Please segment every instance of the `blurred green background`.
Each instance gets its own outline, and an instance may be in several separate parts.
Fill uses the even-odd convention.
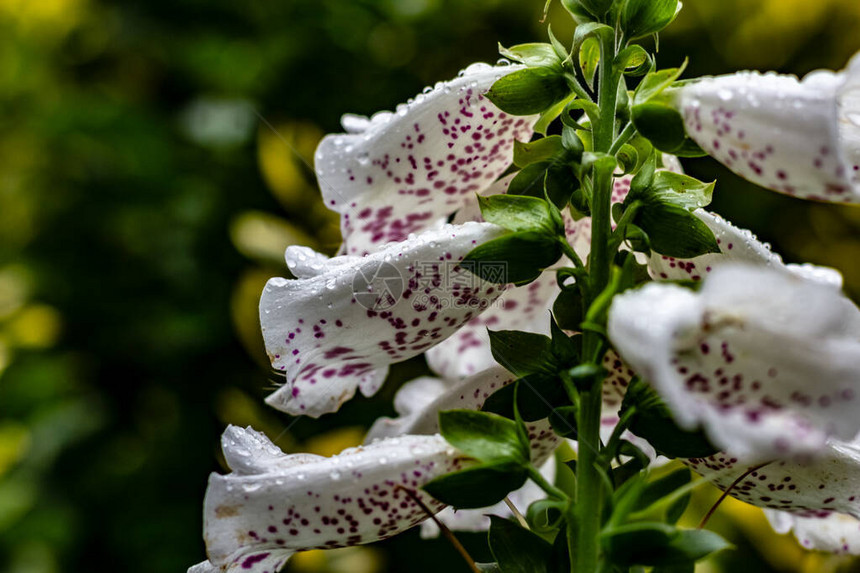
[[[204,558],[200,512],[208,472],[220,470],[218,438],[225,424],[251,424],[275,438],[285,450],[329,454],[360,441],[363,429],[378,415],[391,413],[390,399],[397,384],[388,384],[377,398],[353,400],[336,416],[294,422],[261,402],[275,382],[263,357],[256,316],[257,297],[266,277],[285,274],[281,255],[286,244],[303,243],[331,253],[338,244],[337,220],[322,207],[308,164],[321,134],[337,130],[341,113],[386,110],[475,60],[496,61],[496,41],[508,45],[545,38],[541,0],[100,0],[0,0],[0,572],[177,572]],[[855,0],[686,0],[681,17],[660,40],[660,63],[669,67],[690,56],[689,76],[754,67],[801,73],[820,67],[840,68],[860,46],[860,4]],[[841,268],[849,295],[860,296],[860,209],[806,203],[751,187],[708,160],[686,161],[687,170],[704,179],[720,178],[713,209],[769,241],[790,261],[809,261]],[[801,552],[789,537],[772,535],[758,511],[728,502],[712,522],[740,547],[701,571],[826,571],[853,568],[849,561]],[[287,570],[363,573],[465,570],[453,550],[440,540],[421,546],[415,531],[371,548],[299,555]],[[550,16],[558,36],[570,36],[572,23],[557,5]],[[419,360],[396,367],[393,376],[401,381],[423,368]],[[487,555],[481,536],[463,536],[478,559]],[[708,491],[691,511],[701,515],[715,494]]]

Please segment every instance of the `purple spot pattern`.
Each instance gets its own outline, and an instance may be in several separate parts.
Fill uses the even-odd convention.
[[[681,259],[653,253],[649,262],[649,272],[655,280],[687,280],[700,281],[717,266],[729,262],[743,262],[768,266],[784,266],[781,257],[772,252],[768,244],[760,242],[750,231],[736,227],[718,215],[699,209],[694,211],[694,215],[707,225],[714,233],[721,252],[708,254],[690,259]]]
[[[439,511],[443,506],[419,489],[435,477],[463,468],[470,462],[438,436],[405,436],[385,440],[372,445],[346,450],[337,456],[309,461],[305,455],[298,464],[291,463],[292,456],[270,453],[273,463],[255,474],[211,475],[205,503],[204,514],[208,556],[214,565],[259,573],[274,573],[278,569],[270,568],[272,560],[284,561],[295,551],[311,549],[327,549],[363,544],[391,537],[423,521],[428,516],[400,487],[408,488],[433,511]],[[243,445],[233,446],[225,439],[225,455],[230,459],[246,452],[226,452]],[[276,448],[268,441],[267,449]]]
[[[860,203],[860,148],[857,144],[859,127],[840,114],[840,90],[844,82],[843,76],[821,72],[809,76],[802,82],[792,76],[743,72],[738,74],[704,79],[680,90],[679,105],[689,135],[710,155],[744,178],[769,189],[806,199],[845,203]]]
[[[860,465],[860,448],[855,444],[831,440],[816,459],[804,462],[776,461],[752,472],[733,488],[730,495],[742,501],[761,507],[791,512],[798,517],[823,518],[833,512],[846,513],[860,518],[860,490],[856,478]],[[741,462],[725,453],[720,453],[707,458],[693,458],[684,461],[688,466],[724,490],[753,466]]]
[[[491,353],[487,330],[520,330],[532,332],[549,333],[549,310],[558,291],[555,275],[551,272],[546,272],[533,282],[523,287],[511,287],[485,312],[474,318],[449,338],[427,352],[428,363],[433,370],[445,378],[456,379],[475,374],[497,364]]]
[[[860,311],[829,286],[795,278],[789,273],[764,268],[724,266],[714,272],[699,294],[668,285],[652,284],[615,300],[609,319],[609,336],[625,361],[658,389],[684,427],[703,426],[714,443],[738,457],[749,459],[792,459],[816,454],[829,436],[851,437],[860,429],[855,413],[860,381],[856,372],[856,361],[860,359]]]
[[[529,141],[537,116],[515,117],[505,114],[483,96],[498,78],[519,68],[515,66],[493,67],[485,65],[475,65],[466,70],[461,76],[419,96],[393,113],[377,114],[363,126],[359,133],[328,135],[321,143],[316,153],[315,167],[326,206],[341,214],[341,228],[347,254],[363,255],[388,242],[404,240],[411,233],[420,232],[453,213],[479,193],[489,187],[511,162],[514,138]]]
[[[360,388],[365,395],[373,395],[384,379],[388,365],[416,356],[444,340],[490,306],[504,291],[504,287],[482,281],[456,264],[475,246],[498,236],[503,232],[499,227],[486,223],[467,223],[463,225],[448,225],[383,249],[367,257],[339,257],[320,267],[318,275],[291,281],[277,278],[269,281],[261,298],[261,321],[266,348],[275,370],[286,371],[286,384],[267,398],[268,403],[289,413],[316,416],[336,410]],[[353,280],[358,272],[371,276],[382,262],[390,263],[400,271],[405,289],[399,299],[388,308],[377,310],[364,308],[353,295]]]

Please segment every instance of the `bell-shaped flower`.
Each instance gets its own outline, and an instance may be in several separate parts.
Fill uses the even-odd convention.
[[[266,399],[269,404],[291,414],[316,416],[335,411],[359,389],[366,395],[372,395],[383,382],[389,365],[418,355],[446,338],[493,303],[505,288],[482,280],[459,264],[466,254],[479,244],[500,236],[504,231],[499,227],[486,223],[467,223],[462,225],[450,225],[412,237],[401,243],[392,243],[366,257],[342,256],[328,259],[308,249],[292,247],[287,250],[287,264],[297,280],[271,279],[265,287],[260,304],[260,316],[266,348],[275,369],[286,372],[286,383]]]
[[[426,355],[428,363],[433,370],[445,378],[456,379],[470,376],[492,367],[496,362],[491,353],[488,330],[518,330],[545,334],[549,333],[550,316],[549,311],[559,291],[555,273],[547,271],[530,284],[520,287],[510,288],[485,312],[475,317],[461,328],[452,336],[428,351]]]
[[[204,505],[204,537],[209,561],[191,568],[190,573],[224,572],[238,570],[252,573],[277,572],[294,552],[312,549],[327,549],[368,543],[394,536],[429,517],[412,496],[418,499],[434,513],[443,506],[419,488],[433,479],[466,466],[471,462],[439,436],[408,436],[386,439],[370,445],[349,449],[336,456],[328,458],[307,454],[286,455],[265,436],[255,431],[231,426],[223,433],[222,446],[226,460],[233,472],[226,475],[211,474]]]
[[[813,546],[830,551],[859,551],[860,536],[860,495],[857,490],[857,475],[860,470],[860,442],[845,442],[833,439],[823,446],[815,459],[802,461],[780,460],[752,467],[723,452],[710,457],[684,460],[687,465],[724,491],[728,489],[731,496],[748,503],[769,510],[777,530],[784,532],[793,527],[804,546],[812,547],[811,540],[804,542],[812,530],[819,529]],[[830,532],[818,526],[830,526]]]
[[[718,215],[709,212],[703,209],[698,209],[692,213],[709,227],[715,236],[720,252],[706,254],[690,259],[680,259],[653,253],[648,263],[650,275],[657,280],[703,280],[713,269],[726,262],[745,263],[785,269],[801,276],[826,284],[832,285],[838,291],[842,286],[842,275],[834,269],[806,264],[785,264],[780,256],[772,251],[770,245],[759,240],[750,231],[736,227]]]
[[[776,532],[782,534],[792,532],[800,544],[807,549],[823,551],[839,554],[860,555],[860,520],[850,515],[827,512],[818,512],[814,515],[800,515],[778,510],[765,510],[765,514]]]
[[[383,243],[405,240],[410,233],[420,232],[442,221],[492,184],[512,162],[514,138],[529,141],[537,116],[513,117],[496,108],[484,95],[496,80],[522,66],[473,64],[451,81],[441,82],[391,112],[380,112],[369,118],[347,115],[341,120],[347,133],[327,135],[316,150],[315,169],[326,206],[340,214],[345,254],[357,255],[370,253]]]
[[[691,430],[702,426],[714,445],[747,462],[816,456],[829,438],[852,439],[860,430],[860,419],[856,415],[856,400],[860,395],[860,310],[829,284],[813,281],[784,270],[742,265],[722,265],[713,271],[698,293],[673,285],[653,283],[615,298],[608,317],[608,336],[626,363],[653,385],[669,406],[680,426]]]
[[[516,377],[500,366],[496,365],[465,379],[457,382],[430,377],[421,377],[404,384],[395,396],[394,403],[398,418],[381,418],[376,421],[369,432],[366,441],[371,444],[376,440],[409,434],[430,435],[439,432],[438,417],[440,412],[455,409],[479,410],[490,395],[515,381]],[[552,455],[561,440],[552,430],[547,420],[526,423],[531,445],[531,459],[548,481],[553,482],[555,475],[555,466]],[[477,510],[455,510],[447,507],[435,517],[451,529],[461,531],[480,531],[488,529],[490,521],[488,515],[510,516],[511,511],[503,501],[494,506]],[[545,498],[545,493],[530,480],[521,488],[509,494],[508,499],[516,507],[525,510],[532,502]],[[422,537],[432,537],[438,535],[438,527],[433,521],[425,521],[422,525]]]
[[[686,84],[677,90],[676,103],[684,119],[688,133],[705,151],[739,175],[766,188],[803,198],[844,203],[860,203],[860,57],[855,57],[843,72],[817,71],[800,80],[796,77],[768,73],[746,72],[703,79]]]

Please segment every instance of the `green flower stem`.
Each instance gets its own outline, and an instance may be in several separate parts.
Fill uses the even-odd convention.
[[[544,477],[534,465],[530,464],[528,467],[528,476],[548,495],[562,501],[569,501],[569,497],[565,492],[551,484]]]
[[[621,147],[629,141],[636,133],[636,128],[632,122],[628,122],[622,131],[612,144],[609,153],[613,155],[617,154]]]
[[[568,537],[572,562],[575,573],[598,573],[601,564],[600,545],[601,512],[603,505],[604,485],[601,477],[599,432],[602,401],[602,377],[596,377],[589,388],[582,392],[578,420],[578,448],[576,504],[569,517]],[[591,296],[603,292],[609,281],[611,255],[609,248],[611,233],[611,196],[615,162],[600,160],[595,163],[593,172],[592,217],[592,239],[589,263],[590,289]],[[598,98],[600,113],[599,121],[594,126],[594,152],[609,154],[616,139],[615,115],[618,83],[620,78],[613,65],[616,50],[615,38],[602,38],[599,72]],[[583,356],[598,356],[603,346],[601,335],[593,330],[587,330],[583,336]],[[585,303],[589,308],[594,301],[590,298]]]
[[[580,258],[571,245],[567,241],[566,239],[560,239],[561,246],[564,254],[574,263],[575,267],[580,269],[584,268],[584,265]]]

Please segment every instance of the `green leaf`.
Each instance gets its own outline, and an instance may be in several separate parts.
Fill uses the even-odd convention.
[[[593,89],[593,84],[598,65],[600,61],[601,49],[599,40],[595,37],[591,36],[584,41],[578,54],[580,67],[585,78],[589,88]]]
[[[560,367],[567,367],[572,366],[578,362],[580,354],[578,345],[575,337],[571,337],[564,333],[556,322],[555,317],[550,316],[551,344],[552,353],[557,363]]]
[[[616,56],[615,65],[620,68],[624,69],[624,74],[636,77],[644,75],[650,71],[653,62],[648,52],[641,45],[631,45],[624,49]]]
[[[501,501],[512,491],[519,489],[525,482],[527,478],[527,470],[516,464],[503,464],[486,464],[465,469],[438,477],[424,485],[423,489],[436,499],[448,505],[461,509],[484,508],[495,504]]]
[[[678,157],[689,158],[694,158],[705,157],[707,154],[696,142],[689,138],[686,138],[681,146],[673,151],[672,153]]]
[[[561,246],[557,240],[547,237],[546,232],[521,231],[508,234],[480,245],[467,254],[461,265],[484,280],[498,284],[512,283],[516,285],[526,284],[536,279],[548,267],[558,261],[562,254]]]
[[[530,142],[526,143],[514,139],[514,147],[513,160],[514,164],[522,168],[535,163],[551,161],[556,158],[562,158],[565,153],[565,149],[563,145],[562,137],[558,135],[553,135]]]
[[[526,512],[526,520],[532,530],[542,534],[551,533],[557,530],[564,518],[564,512],[567,506],[567,502],[549,499],[541,499],[530,504]]]
[[[621,406],[620,415],[624,415],[631,406],[637,409],[628,428],[633,434],[647,440],[659,454],[669,458],[703,458],[720,451],[710,443],[702,431],[683,431],[674,421],[668,408],[652,388],[637,378],[629,386]]]
[[[476,566],[481,573],[502,573],[502,572],[497,563],[475,563]]]
[[[685,208],[667,203],[651,202],[642,205],[634,217],[634,223],[647,234],[652,249],[660,254],[677,258],[687,259],[710,253],[720,253],[719,246],[712,230]]]
[[[655,502],[667,496],[676,490],[687,485],[691,479],[690,470],[684,467],[646,485],[635,506],[633,511],[638,511],[646,508]],[[689,502],[690,496],[686,495],[670,506],[667,512],[667,521],[670,523],[675,523],[686,508],[687,503]]]
[[[544,232],[551,238],[559,236],[564,232],[563,226],[559,227],[551,211],[549,203],[543,199],[518,195],[498,194],[487,196],[477,196],[482,215],[485,221],[496,224],[513,232],[527,231]]]
[[[514,115],[527,115],[538,114],[546,110],[559,101],[567,97],[571,93],[562,72],[554,69],[543,67],[535,67],[516,71],[506,75],[496,81],[486,95],[496,106],[507,113]]]
[[[715,183],[705,183],[689,176],[668,171],[659,171],[655,173],[653,182],[647,192],[648,198],[654,200],[679,206],[691,211],[709,205],[711,201]]]
[[[530,374],[541,373],[552,375],[556,373],[555,360],[552,351],[552,342],[550,338],[544,335],[533,333],[509,330],[496,331],[488,330],[491,347],[491,351],[495,360],[515,375],[522,377]]]
[[[500,54],[513,61],[518,62],[530,67],[537,67],[541,66],[559,68],[561,67],[561,60],[551,44],[543,43],[528,43],[514,46],[510,48],[506,48],[499,44],[499,50]]]
[[[576,11],[571,9],[579,6],[595,17],[602,17],[612,6],[615,0],[563,0],[563,3],[574,16]]]
[[[554,104],[542,112],[534,128],[535,132],[541,135],[546,135],[550,124],[560,115],[568,103],[576,97],[573,93],[571,95]]]
[[[489,543],[490,549],[503,573],[547,573],[547,565],[552,555],[552,546],[540,537],[512,522],[497,516],[490,516]]]
[[[687,65],[686,59],[680,68],[669,68],[653,72],[646,75],[640,83],[635,92],[633,102],[634,106],[645,103],[659,95],[669,86],[681,76]]]
[[[632,40],[657,33],[670,24],[675,18],[678,11],[679,0],[627,0],[621,12],[621,26],[628,38]]]
[[[558,56],[562,61],[566,60],[569,56],[567,49],[555,36],[552,31],[551,25],[548,25],[547,30],[550,41],[553,48]]]
[[[524,421],[530,422],[546,419],[551,413],[554,405],[570,403],[566,393],[556,376],[552,376],[542,373],[536,373],[522,377],[514,384],[503,387],[491,395],[484,403],[482,410],[495,413],[507,417],[514,417],[513,409],[515,388],[519,412]]]
[[[682,146],[686,138],[686,132],[683,119],[676,109],[665,104],[651,101],[635,105],[632,109],[632,119],[635,126],[641,135],[647,138],[654,146],[662,151],[673,152]]]
[[[603,534],[602,542],[607,555],[615,564],[626,567],[635,565],[656,566],[667,566],[678,565],[696,561],[728,547],[728,543],[718,535],[706,530],[682,530],[663,523],[642,522],[629,524],[611,529]]]
[[[467,455],[487,464],[501,463],[528,464],[530,457],[530,453],[528,440],[522,440],[518,432],[516,422],[492,413],[470,410],[452,410],[439,413],[439,426],[441,435],[452,445]]]
[[[576,23],[581,25],[593,22],[595,17],[581,4],[579,0],[562,0],[562,4],[566,10],[570,13]]]
[[[638,151],[632,145],[626,144],[622,146],[617,155],[620,167],[622,168],[624,174],[628,174],[634,172],[639,162]]]
[[[560,327],[566,330],[580,330],[580,325],[583,319],[582,297],[578,287],[561,291],[554,302],[552,311],[557,320]]]
[[[560,406],[552,410],[549,419],[552,428],[555,433],[565,438],[573,439],[577,439],[578,433],[578,423],[577,418],[579,409],[574,406]]]

